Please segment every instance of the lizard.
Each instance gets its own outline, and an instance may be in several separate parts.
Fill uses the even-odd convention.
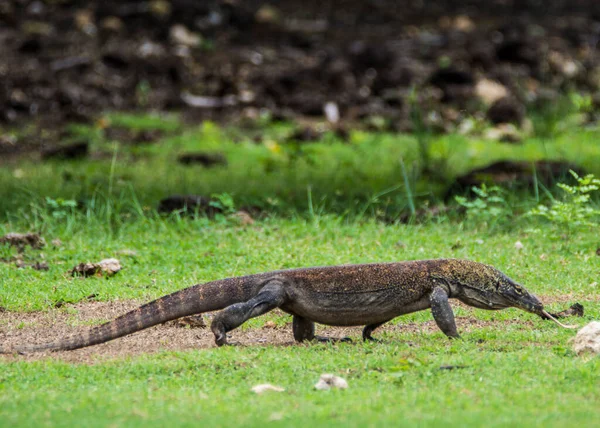
[[[562,324],[548,313],[537,297],[493,266],[462,259],[433,259],[384,263],[360,264],[290,269],[217,280],[189,287],[157,299],[108,322],[68,338],[42,344],[21,346],[13,349],[0,347],[0,353],[73,350],[106,342],[181,317],[220,310],[213,318],[211,328],[217,346],[227,345],[227,334],[249,319],[279,308],[292,316],[292,330],[295,341],[332,340],[315,336],[315,323],[337,326],[365,326],[362,333],[363,340],[377,340],[371,336],[375,329],[398,316],[423,310],[430,309],[436,324],[445,335],[451,338],[459,338],[454,315],[448,299],[456,299],[472,307],[493,310],[515,307],[553,321],[565,328],[577,328]]]

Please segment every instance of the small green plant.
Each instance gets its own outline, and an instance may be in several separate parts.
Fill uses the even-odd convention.
[[[77,202],[73,200],[67,200],[60,198],[55,199],[48,197],[45,198],[47,208],[52,217],[59,219],[65,218],[70,215],[77,206]]]
[[[592,205],[591,194],[600,189],[600,179],[595,178],[594,174],[589,174],[584,177],[580,177],[572,169],[570,173],[576,179],[577,184],[572,186],[564,183],[559,183],[558,187],[565,191],[567,197],[562,201],[553,199],[550,206],[541,205],[529,211],[528,215],[538,216],[543,217],[559,228],[566,239],[570,238],[574,230],[584,227],[597,227],[600,216],[600,210]]]
[[[590,113],[593,109],[593,100],[591,95],[587,94],[586,95],[577,93],[572,93],[569,97],[570,100],[577,112],[584,113]]]
[[[211,200],[209,203],[210,206],[220,211],[225,215],[231,214],[236,212],[235,202],[232,195],[228,193],[221,193],[219,194],[215,194],[211,195]]]
[[[472,191],[478,196],[471,200],[463,196],[456,196],[455,199],[458,204],[466,208],[467,216],[470,220],[489,225],[497,224],[504,218],[509,218],[511,214],[509,205],[504,196],[505,191],[501,188],[497,186],[492,186],[488,188],[484,182],[481,187],[473,186]]]

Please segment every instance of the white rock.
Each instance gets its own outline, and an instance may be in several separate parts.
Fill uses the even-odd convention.
[[[101,260],[98,264],[103,273],[107,274],[108,276],[113,275],[121,270],[120,260],[113,258],[109,258],[107,259]]]
[[[334,124],[339,122],[340,118],[340,114],[338,106],[335,102],[328,102],[323,106],[323,110],[327,121]]]
[[[176,24],[171,27],[169,35],[172,43],[175,44],[182,45],[190,47],[194,47],[199,46],[202,40],[199,34],[189,31],[184,25]]]
[[[579,330],[573,342],[574,342],[573,349],[579,355],[586,354],[584,353],[600,354],[600,322],[595,321],[586,325],[586,326]]]
[[[259,384],[251,388],[251,390],[257,394],[261,394],[268,391],[282,392],[286,390],[285,389],[281,387],[270,384]]]
[[[330,374],[321,374],[319,381],[315,384],[315,388],[318,390],[340,389],[344,389],[348,388],[348,384],[346,380],[340,377]]]
[[[495,81],[487,79],[482,79],[477,82],[475,89],[475,93],[485,104],[490,105],[496,101],[509,95],[507,88],[501,84]]]
[[[513,143],[517,143],[521,141],[522,137],[519,132],[515,125],[508,123],[504,123],[496,126],[485,131],[485,137],[490,140]]]

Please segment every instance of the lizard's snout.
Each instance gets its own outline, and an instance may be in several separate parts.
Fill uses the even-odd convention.
[[[534,295],[528,292],[521,288],[519,293],[515,291],[511,290],[508,297],[512,302],[515,306],[521,309],[534,314],[541,315],[544,310],[544,306],[540,300]]]

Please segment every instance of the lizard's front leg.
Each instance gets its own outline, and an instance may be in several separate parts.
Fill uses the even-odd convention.
[[[430,300],[432,314],[437,325],[449,338],[459,338],[460,336],[457,331],[454,314],[449,303],[447,292],[439,286],[434,288],[429,298]]]
[[[236,328],[249,319],[261,315],[274,309],[284,304],[287,298],[283,281],[277,280],[272,280],[267,283],[259,292],[256,296],[245,302],[231,305],[220,312],[215,316],[211,324],[211,329],[215,336],[215,341],[218,346],[227,344],[226,333]]]
[[[292,326],[294,338],[297,342],[308,341],[312,341],[315,337],[315,323],[312,321],[294,314],[293,319],[293,324]]]

